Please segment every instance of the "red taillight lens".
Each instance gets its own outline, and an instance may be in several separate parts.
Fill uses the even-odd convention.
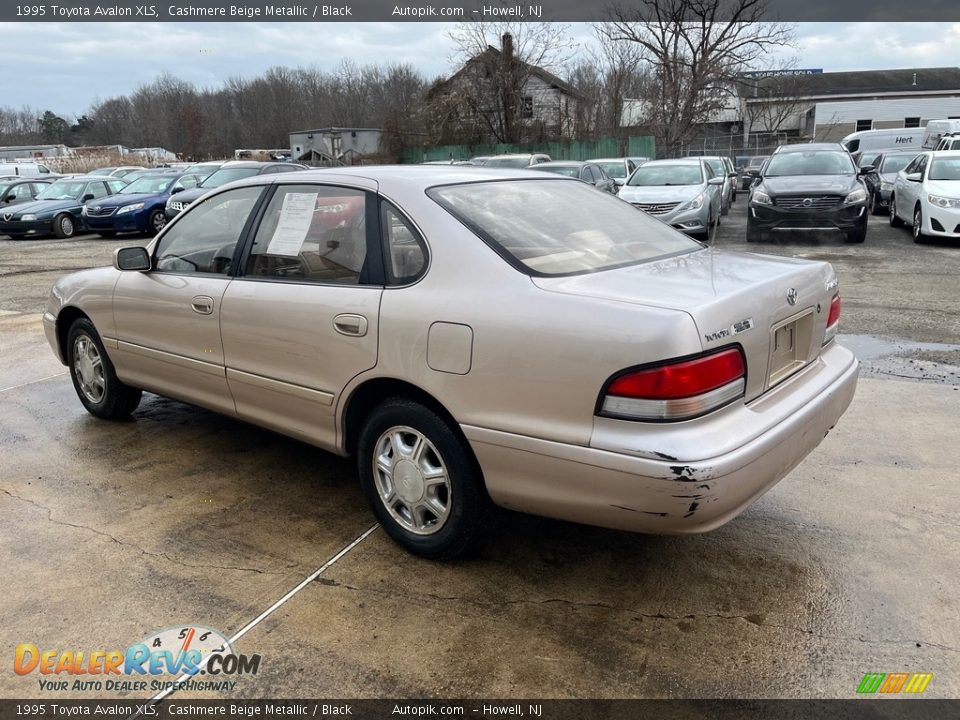
[[[842,303],[840,295],[836,294],[832,299],[828,315],[827,326],[830,327],[836,324],[839,320],[841,311]]]
[[[833,340],[837,334],[842,302],[839,293],[832,298],[828,316],[827,325],[822,345],[825,345]]]
[[[726,404],[743,395],[745,386],[745,364],[740,350],[736,348],[729,349],[692,359],[623,374],[612,381],[607,388],[601,403],[601,412],[605,415],[633,419],[664,420],[679,420],[703,414]]]

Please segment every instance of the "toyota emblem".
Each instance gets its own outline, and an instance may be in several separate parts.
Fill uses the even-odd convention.
[[[798,299],[798,291],[794,288],[789,288],[786,294],[786,299],[789,305],[793,306],[797,303]]]
[[[807,208],[811,207],[813,203],[813,199],[811,198],[804,198],[802,202],[803,207]]]
[[[101,209],[101,207],[99,206],[94,206],[92,209],[97,212],[99,212]]]

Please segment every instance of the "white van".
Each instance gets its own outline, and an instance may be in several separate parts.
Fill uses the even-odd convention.
[[[40,177],[52,174],[52,171],[46,166],[42,164],[34,162],[0,162],[0,176],[11,176]]]
[[[960,132],[960,119],[952,119],[948,120],[932,120],[927,123],[925,134],[922,147],[926,150],[932,150],[936,148],[942,136],[948,133]]]
[[[877,153],[889,150],[901,150],[920,149],[924,140],[924,128],[893,128],[855,132],[842,139],[841,143],[851,154],[862,153]]]

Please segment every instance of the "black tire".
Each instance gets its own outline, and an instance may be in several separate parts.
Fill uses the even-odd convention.
[[[845,234],[845,241],[848,243],[857,244],[865,242],[867,231],[867,223],[865,222],[858,228]]]
[[[746,233],[746,241],[749,243],[756,243],[764,241],[764,233],[748,223]]]
[[[116,237],[117,232],[113,231],[98,231],[97,233],[99,237],[106,239],[111,239]]]
[[[923,233],[922,220],[922,210],[919,204],[915,208],[911,230],[913,241],[917,244],[922,244],[926,242],[929,237]]]
[[[869,206],[869,213],[874,216],[883,214],[883,209],[879,205],[878,197],[876,193],[872,193],[870,197]]]
[[[66,212],[55,217],[52,224],[53,233],[57,238],[66,239],[73,237],[76,233],[76,223],[73,217]]]
[[[68,333],[66,351],[71,378],[80,401],[91,414],[100,418],[112,420],[125,419],[137,408],[142,396],[142,391],[123,384],[118,378],[94,325],[87,318],[78,318],[71,326]],[[78,353],[83,352],[81,342],[91,343],[100,359],[100,379],[103,387],[102,396],[97,399],[95,392],[92,397],[83,386],[83,377],[87,374],[96,374],[95,367],[86,366],[82,358],[78,357]]]
[[[897,216],[896,211],[895,196],[891,194],[889,211],[888,215],[889,225],[892,227],[900,227],[903,225],[903,221]]]
[[[393,540],[413,554],[435,560],[450,559],[476,548],[483,536],[486,524],[491,515],[491,504],[486,492],[480,470],[469,446],[456,429],[431,409],[410,399],[398,397],[386,400],[374,410],[366,420],[359,437],[357,454],[358,472],[362,489],[378,521]],[[445,470],[445,485],[434,490],[442,505],[445,499],[446,513],[441,522],[438,514],[433,514],[433,524],[440,523],[438,529],[431,530],[427,526],[420,535],[395,518],[395,514],[409,524],[416,524],[409,518],[417,516],[410,511],[418,502],[423,503],[429,490],[423,483],[423,474],[414,473],[413,485],[394,485],[392,479],[378,469],[377,457],[385,455],[377,449],[382,447],[392,454],[392,467],[398,454],[397,445],[390,442],[390,437],[397,434],[415,440],[417,434],[427,441],[421,460],[414,462],[400,452],[400,460],[422,472],[422,462]],[[380,491],[389,492],[392,486],[394,499],[390,510]],[[420,500],[408,501],[401,496],[404,490],[414,496],[419,489]]]
[[[164,209],[155,209],[148,218],[146,234],[152,237],[160,232],[168,221]]]
[[[735,185],[733,189],[732,199],[732,203],[736,203],[738,195],[738,191]]]

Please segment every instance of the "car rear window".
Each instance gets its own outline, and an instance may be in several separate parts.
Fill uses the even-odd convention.
[[[567,275],[598,271],[657,259],[700,249],[700,244],[611,195],[600,193],[583,183],[559,180],[510,180],[435,187],[427,192],[430,196],[518,269],[533,275]]]

